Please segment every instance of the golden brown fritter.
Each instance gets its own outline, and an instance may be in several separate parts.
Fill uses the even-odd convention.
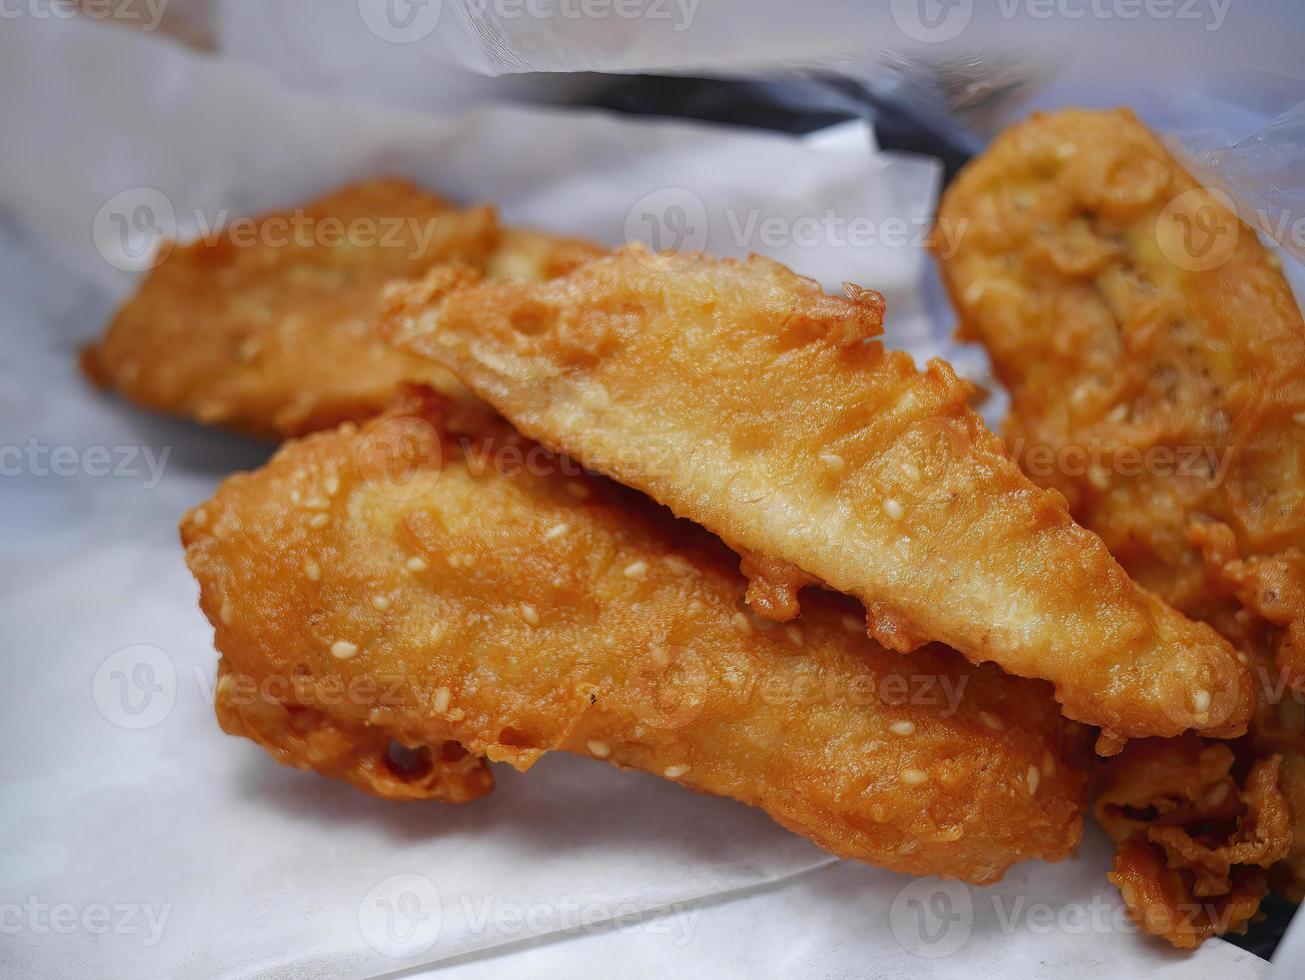
[[[943,275],[959,316],[961,336],[985,344],[998,377],[1012,393],[1006,440],[1032,478],[1065,494],[1076,519],[1097,533],[1136,580],[1191,616],[1209,617],[1222,602],[1198,539],[1204,524],[1226,524],[1233,536],[1225,560],[1257,560],[1305,546],[1305,323],[1276,262],[1217,193],[1200,187],[1131,113],[1070,110],[1035,117],[1007,131],[961,173],[946,194],[938,217],[951,251],[942,261]],[[1286,568],[1287,589],[1305,592],[1305,574]]]
[[[632,494],[534,446],[504,426],[469,437],[448,432],[429,394],[358,430],[350,425],[288,444],[261,470],[228,478],[213,500],[186,515],[181,534],[224,660],[219,712],[225,729],[255,738],[284,762],[341,776],[381,796],[468,799],[490,788],[480,757],[528,769],[544,751],[567,750],[760,806],[777,821],[837,854],[917,874],[940,873],[975,882],[995,881],[1014,860],[1063,857],[1079,838],[1084,777],[1062,752],[1062,725],[1048,686],[972,665],[936,644],[905,659],[869,641],[842,596],[812,596],[801,624],[777,625],[747,612],[744,581],[719,543]],[[385,750],[392,741],[408,747],[405,759]]]
[[[1110,878],[1118,886],[1131,914],[1143,928],[1182,948],[1193,948],[1209,936],[1242,930],[1268,890],[1267,869],[1285,857],[1292,842],[1291,818],[1280,785],[1281,756],[1272,755],[1255,761],[1240,773],[1235,773],[1236,754],[1227,743],[1205,741],[1190,734],[1172,739],[1138,741],[1101,767],[1093,809],[1100,823],[1120,846]]]
[[[459,210],[403,179],[379,179],[353,184],[299,208],[231,222],[213,239],[174,248],[117,314],[104,339],[84,352],[83,367],[92,378],[144,406],[269,437],[297,434],[373,415],[393,398],[403,381],[421,381],[454,396],[471,398],[450,373],[378,342],[372,330],[384,286],[392,279],[418,275],[441,263],[463,263],[494,276],[542,277],[561,273],[602,252],[590,244],[519,229],[500,230],[491,206]]]
[[[1064,492],[1077,519],[1100,534],[1129,573],[1180,609],[1209,622],[1252,661],[1258,697],[1247,737],[1231,745],[1238,780],[1272,769],[1291,816],[1285,860],[1270,869],[1275,887],[1299,901],[1305,881],[1305,708],[1297,687],[1305,673],[1299,633],[1305,617],[1305,517],[1300,420],[1305,401],[1305,326],[1274,260],[1216,193],[1199,187],[1130,112],[1067,111],[1035,117],[1003,135],[959,176],[945,197],[939,216],[950,250],[939,258],[965,337],[983,342],[1013,398],[1006,439],[1033,479]],[[1134,842],[1121,848],[1115,871],[1131,907],[1179,900],[1190,874],[1179,856]],[[1263,856],[1228,867],[1218,929],[1188,924],[1170,929],[1159,913],[1141,913],[1141,922],[1184,946],[1250,918],[1264,891]],[[1140,814],[1161,813],[1172,795],[1163,776],[1146,795],[1155,749],[1138,744],[1110,766],[1134,785],[1132,806]],[[1206,752],[1224,759],[1229,747],[1209,746]]]
[[[782,618],[796,611],[795,590],[817,580],[863,601],[872,637],[903,652],[931,639],[949,644],[977,662],[992,660],[1014,674],[1051,680],[1068,717],[1103,727],[1107,749],[1130,737],[1176,734],[1188,729],[1239,735],[1251,708],[1250,674],[1225,641],[1137,588],[1094,535],[1073,523],[1059,494],[1040,489],[1026,478],[966,401],[969,389],[941,359],[918,372],[908,354],[885,351],[877,341],[884,301],[877,294],[850,286],[848,298],[825,295],[816,284],[758,256],[741,263],[651,253],[633,246],[546,284],[492,283],[452,292],[437,274],[392,293],[393,310],[382,324],[402,347],[442,362],[525,434],[637,489],[713,531],[744,556],[757,609]]]

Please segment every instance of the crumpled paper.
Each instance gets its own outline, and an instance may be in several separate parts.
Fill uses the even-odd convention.
[[[988,967],[1008,974],[1259,976],[1266,963],[1218,941],[1181,958],[1131,930],[1103,876],[1109,849],[1095,833],[1074,861],[1021,866],[996,890],[909,878],[832,859],[752,809],[576,758],[549,755],[525,775],[501,768],[492,797],[463,807],[376,801],[342,784],[277,766],[254,745],[221,734],[211,709],[215,654],[176,540],[176,519],[234,469],[259,465],[269,447],[138,411],[90,389],[76,372],[76,348],[100,331],[160,227],[184,236],[216,218],[296,202],[356,176],[406,172],[456,199],[500,201],[505,219],[606,241],[676,235],[720,254],[768,253],[835,288],[843,278],[874,285],[889,295],[891,342],[937,351],[917,288],[927,260],[917,244],[881,237],[929,218],[938,174],[931,162],[877,152],[864,128],[813,140],[575,112],[491,108],[446,120],[324,101],[286,91],[264,74],[98,25],[31,18],[11,20],[0,34],[0,280],[4,386],[0,393],[4,551],[0,556],[0,733],[8,746],[0,789],[0,966],[7,975],[371,976],[439,964],[454,975],[805,973],[968,976]],[[855,218],[877,239],[841,243],[829,221]],[[776,233],[760,242],[738,228],[754,217]]]

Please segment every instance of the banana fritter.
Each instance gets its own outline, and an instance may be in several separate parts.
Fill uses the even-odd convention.
[[[719,535],[744,557],[757,609],[782,618],[796,612],[795,590],[816,581],[862,600],[872,637],[901,652],[933,639],[1019,675],[1050,680],[1067,716],[1103,728],[1103,752],[1131,737],[1176,734],[1188,729],[1231,735],[1242,732],[1252,703],[1248,667],[1213,629],[1188,620],[1133,584],[1096,536],[1072,522],[1062,497],[1030,482],[966,402],[970,390],[941,359],[918,372],[908,354],[885,351],[878,342],[883,302],[878,294],[848,286],[848,298],[825,295],[816,284],[758,256],[741,263],[627,248],[547,283],[492,283],[450,290],[439,272],[395,291],[383,326],[401,346],[444,364],[527,435],[649,495]]]
[[[1014,860],[1064,857],[1079,838],[1085,775],[1061,749],[1065,731],[1047,685],[977,666],[935,643],[904,659],[869,640],[842,596],[812,596],[800,624],[779,625],[747,611],[744,580],[719,542],[621,488],[587,475],[502,426],[463,436],[446,427],[434,395],[414,393],[412,401],[359,430],[350,424],[288,444],[260,471],[234,476],[182,523],[182,539],[223,659],[217,709],[226,730],[256,739],[283,762],[341,777],[379,796],[466,800],[490,790],[484,757],[526,769],[546,751],[562,750],[636,769],[754,805],[832,852],[915,874],[940,873],[975,882],[995,881]]]
[[[1032,478],[1065,494],[1077,519],[1100,536],[1130,574],[1175,606],[1210,623],[1253,663],[1258,698],[1246,738],[1230,744],[1138,743],[1113,762],[1096,811],[1121,846],[1114,875],[1142,925],[1179,945],[1192,946],[1207,935],[1239,928],[1256,910],[1269,882],[1298,902],[1305,887],[1305,706],[1297,688],[1305,675],[1300,631],[1305,620],[1305,437],[1305,324],[1276,262],[1218,192],[1199,186],[1131,113],[1071,110],[1035,117],[1005,133],[958,177],[939,210],[952,249],[940,262],[965,338],[983,342],[1012,398],[1006,440]],[[1250,798],[1285,799],[1291,822],[1249,848],[1241,828]],[[1159,847],[1183,826],[1194,826],[1200,845]],[[1135,820],[1120,821],[1113,786],[1125,786]]]
[[[941,267],[965,337],[983,343],[1012,399],[1005,439],[1032,478],[1064,493],[1077,520],[1098,533],[1133,578],[1191,616],[1211,617],[1240,586],[1245,606],[1288,628],[1305,610],[1305,576],[1300,553],[1305,540],[1305,322],[1276,262],[1218,192],[1199,186],[1130,112],[1069,110],[1034,118],[1003,133],[949,188],[939,212],[953,244]],[[1231,532],[1215,555],[1202,546],[1213,525]],[[1256,590],[1246,579],[1260,571],[1275,579],[1275,586]]]
[[[83,367],[92,378],[144,406],[267,437],[299,434],[375,414],[394,398],[403,381],[420,381],[456,397],[471,398],[449,372],[378,342],[372,330],[384,287],[392,279],[418,275],[441,263],[463,263],[494,276],[535,278],[560,274],[601,253],[595,245],[521,229],[500,229],[491,206],[458,209],[402,179],[378,179],[354,184],[298,208],[230,222],[213,238],[174,248],[148,276],[112,322],[104,339],[83,352]]]

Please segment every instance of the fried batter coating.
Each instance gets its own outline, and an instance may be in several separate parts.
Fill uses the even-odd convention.
[[[966,401],[969,389],[941,359],[918,372],[909,356],[870,341],[881,329],[882,297],[851,286],[848,298],[825,295],[816,284],[758,256],[741,263],[628,248],[545,284],[492,283],[447,293],[427,282],[393,293],[394,310],[381,323],[401,346],[442,362],[525,434],[649,495],[719,535],[746,558],[745,571],[761,579],[752,594],[760,611],[783,618],[796,611],[796,589],[815,579],[863,601],[870,634],[886,647],[906,652],[931,638],[1019,675],[1051,680],[1067,716],[1104,728],[1109,745],[1133,737],[1201,731],[1238,735],[1252,704],[1248,672],[1225,641],[1137,588],[1094,535],[1073,523],[1059,494],[1040,489],[1027,479]]]
[[[352,425],[287,444],[262,470],[228,478],[214,499],[186,515],[181,535],[224,661],[219,713],[226,730],[253,737],[284,762],[341,776],[380,796],[467,799],[489,788],[480,757],[528,769],[545,751],[562,750],[647,772],[761,807],[777,821],[837,854],[917,874],[940,873],[975,882],[994,882],[1016,859],[1063,857],[1079,838],[1085,775],[1062,751],[1062,723],[1047,685],[975,666],[936,644],[905,660],[868,640],[843,597],[814,596],[800,625],[780,626],[745,611],[746,583],[719,542],[640,499],[527,442],[505,426],[460,438],[445,426],[432,395],[420,397],[357,431]],[[414,749],[406,769],[386,761],[390,741]],[[235,677],[248,692],[237,701]]]
[[[1298,901],[1305,885],[1305,706],[1283,681],[1299,688],[1305,675],[1300,632],[1305,616],[1305,511],[1299,414],[1305,405],[1305,326],[1274,259],[1215,193],[1199,187],[1130,112],[1068,111],[1035,117],[1007,132],[961,174],[944,198],[939,220],[942,270],[960,319],[962,336],[983,342],[1013,399],[1006,439],[1032,478],[1067,495],[1076,518],[1100,535],[1130,574],[1184,611],[1209,622],[1251,661],[1260,694],[1247,737],[1231,745],[1241,775],[1263,772],[1273,759],[1291,817],[1285,860],[1270,870],[1276,888]],[[1187,865],[1175,854],[1135,841],[1121,848],[1116,870],[1130,904],[1176,902],[1190,886]],[[1220,924],[1231,929],[1254,913],[1263,892],[1263,855],[1218,873],[1227,898]],[[1115,764],[1135,786],[1131,806],[1143,814],[1163,812],[1171,783],[1149,761],[1155,749],[1131,746]],[[1166,927],[1160,917],[1142,915],[1143,924],[1186,946],[1221,928]],[[1158,777],[1148,796],[1146,775]],[[1222,759],[1229,748],[1209,747]]]
[[[174,248],[118,313],[102,341],[83,352],[83,367],[92,378],[144,406],[267,437],[294,435],[373,415],[393,399],[403,381],[419,381],[469,401],[469,395],[449,372],[376,341],[372,328],[384,286],[393,279],[419,275],[440,264],[456,261],[504,278],[557,275],[602,252],[589,244],[520,229],[500,230],[491,206],[459,210],[403,179],[379,179],[353,184],[299,208],[231,222],[213,239]]]
[[[1034,480],[1065,493],[1077,520],[1100,535],[1132,577],[1183,611],[1206,619],[1218,603],[1194,528],[1213,521],[1228,527],[1235,545],[1229,558],[1251,560],[1305,547],[1305,322],[1276,261],[1217,193],[1199,186],[1130,111],[1065,111],[1035,117],[1001,135],[948,189],[940,210],[943,274],[960,320],[960,336],[985,344],[998,377],[1012,393],[1006,440]],[[1298,562],[1286,569],[1286,589],[1305,594],[1305,577]]]
[[[1279,786],[1281,756],[1274,755],[1255,761],[1239,782],[1232,773],[1236,756],[1230,746],[1187,735],[1175,739],[1134,741],[1123,755],[1102,765],[1093,810],[1100,823],[1120,846],[1110,878],[1118,887],[1132,915],[1143,928],[1183,948],[1194,948],[1211,935],[1242,930],[1268,890],[1267,868],[1284,858],[1293,839],[1287,802]]]

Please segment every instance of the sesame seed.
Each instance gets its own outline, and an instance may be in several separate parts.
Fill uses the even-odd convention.
[[[447,628],[445,624],[441,623],[436,623],[431,626],[428,634],[431,642],[437,643],[441,641],[445,634]]]
[[[206,525],[208,520],[207,512],[203,508],[195,510],[191,517],[192,523],[197,527],[202,527]]]
[[[928,781],[928,774],[922,770],[914,769],[903,770],[900,776],[902,782],[908,785],[920,785]]]
[[[303,569],[306,577],[311,581],[315,582],[319,580],[321,573],[319,564],[311,559],[304,561]]]
[[[333,496],[340,490],[340,481],[337,473],[330,473],[327,477],[325,483],[325,490],[328,496]]]
[[[840,622],[844,629],[850,633],[856,634],[864,631],[865,624],[863,620],[849,614],[844,614],[841,618]]]
[[[1002,731],[1004,728],[1004,724],[998,717],[987,711],[980,711],[979,717],[984,726],[993,731]]]
[[[292,488],[290,492],[289,497],[292,503],[297,506],[301,505],[302,501],[302,496],[300,491],[296,488]]]
[[[671,779],[677,779],[690,772],[691,766],[687,764],[679,764],[665,768],[664,773],[665,777]]]
[[[894,734],[901,736],[908,736],[914,734],[916,730],[916,726],[913,721],[905,720],[895,722],[890,725],[890,731]]]
[[[1043,755],[1042,770],[1043,775],[1049,777],[1055,774],[1056,768],[1055,762],[1049,750],[1045,750]]]
[[[221,604],[219,613],[221,621],[226,625],[230,625],[233,617],[233,609],[229,599],[224,598]]]
[[[747,634],[752,632],[752,627],[748,618],[742,611],[733,613],[732,622],[735,628],[741,632]]]
[[[328,500],[322,497],[314,497],[304,503],[305,508],[313,510],[328,510],[330,505]]]
[[[325,527],[330,521],[330,515],[323,512],[319,512],[314,514],[308,523],[311,528],[318,529]]]
[[[591,496],[591,492],[586,485],[577,481],[574,481],[567,484],[568,491],[573,495],[579,499],[587,499]]]
[[[647,562],[640,560],[631,563],[625,567],[623,573],[627,578],[636,579],[644,578],[648,570]]]
[[[371,602],[374,608],[382,612],[386,611],[390,608],[391,602],[389,598],[383,594],[377,594],[372,597]]]
[[[405,563],[408,570],[415,572],[425,571],[428,567],[427,562],[422,558],[418,556],[414,556],[409,558]]]
[[[357,433],[358,429],[357,424],[351,421],[347,421],[338,426],[338,432],[345,436],[351,436]]]
[[[691,574],[693,571],[693,566],[685,559],[677,555],[670,555],[663,559],[665,565],[673,571],[681,575]]]
[[[355,644],[351,642],[343,640],[335,640],[330,647],[330,654],[338,659],[345,660],[354,657],[359,651],[359,647]]]
[[[597,758],[607,758],[610,754],[610,747],[604,742],[597,740],[588,740],[586,744],[590,753]]]
[[[462,720],[465,716],[465,710],[461,708],[454,708],[447,713],[447,717],[449,720],[456,721]]]
[[[1026,777],[1030,793],[1035,795],[1040,781],[1040,773],[1037,766],[1029,765]]]
[[[917,466],[910,462],[904,462],[901,466],[903,474],[909,479],[913,481],[920,479],[920,472]]]
[[[1203,689],[1197,691],[1194,697],[1194,704],[1196,712],[1200,715],[1207,714],[1212,702],[1212,697],[1209,691]]]
[[[521,604],[520,609],[521,614],[526,623],[532,626],[537,626],[540,622],[539,615],[533,606],[529,604]]]
[[[821,453],[819,457],[820,462],[831,470],[840,471],[845,467],[846,462],[842,456],[834,453]]]
[[[546,540],[554,540],[567,534],[571,527],[565,523],[559,523],[554,525],[546,532],[544,536]]]
[[[1299,424],[1305,425],[1305,412],[1298,412],[1294,413],[1292,417],[1295,422]]]
[[[892,498],[889,498],[884,501],[884,510],[891,519],[896,520],[900,519],[904,515],[904,510],[900,502]]]
[[[803,646],[803,636],[801,630],[794,626],[789,625],[785,630],[785,635],[789,642],[796,646]]]
[[[447,710],[450,704],[451,695],[448,687],[441,687],[435,690],[432,702],[432,707],[435,712],[442,714]]]

